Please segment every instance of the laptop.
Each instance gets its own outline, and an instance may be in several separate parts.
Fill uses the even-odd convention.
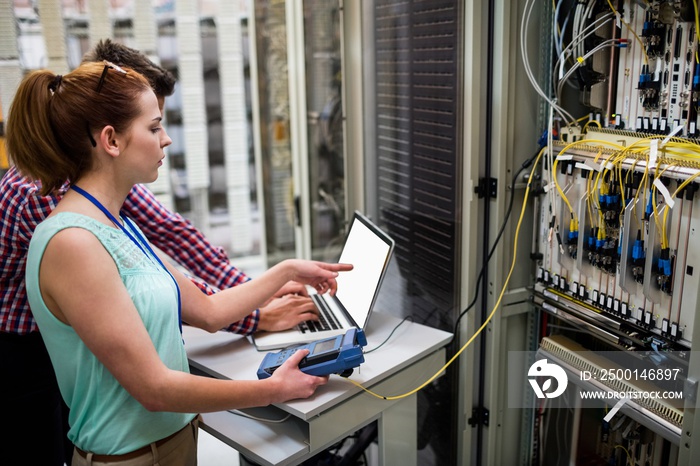
[[[295,345],[304,344],[346,333],[347,330],[354,327],[366,330],[370,315],[379,292],[381,283],[386,274],[395,243],[392,238],[359,212],[355,212],[340,255],[338,263],[351,263],[354,267],[352,271],[340,272],[337,278],[337,293],[333,296],[329,293],[319,295],[310,289],[309,294],[319,310],[320,322],[312,321],[303,322],[292,329],[278,332],[258,332],[252,336],[252,340],[258,350],[268,350],[284,348]]]

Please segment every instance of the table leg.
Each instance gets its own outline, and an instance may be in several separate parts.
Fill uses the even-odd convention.
[[[417,466],[417,396],[414,394],[401,400],[384,411],[378,421],[378,436],[380,464],[386,466],[396,465]]]

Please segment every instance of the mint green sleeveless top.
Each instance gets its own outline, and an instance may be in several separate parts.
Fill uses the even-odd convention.
[[[56,319],[46,306],[42,298],[39,286],[39,266],[46,247],[52,237],[65,228],[82,228],[93,233],[110,254],[161,359],[171,369],[189,373],[188,362],[178,325],[176,288],[171,278],[155,260],[147,256],[121,231],[83,215],[72,213],[59,213],[38,224],[30,243],[26,271],[26,284],[29,303],[52,360],[61,393],[70,410],[68,438],[80,449],[98,454],[114,455],[128,453],[167,436],[183,428],[195,415],[190,414],[148,411],[122,387],[102,363],[92,354],[72,328]]]

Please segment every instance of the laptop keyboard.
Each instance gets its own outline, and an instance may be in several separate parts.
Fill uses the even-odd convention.
[[[333,314],[328,306],[323,299],[319,298],[318,295],[310,295],[315,304],[319,312],[319,321],[309,320],[299,324],[299,328],[302,333],[311,332],[317,332],[327,330],[337,329],[342,327]]]

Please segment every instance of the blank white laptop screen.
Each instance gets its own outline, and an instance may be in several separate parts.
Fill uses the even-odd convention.
[[[354,269],[348,272],[341,272],[336,279],[338,286],[336,296],[351,317],[361,328],[364,324],[374,300],[385,265],[385,261],[389,256],[390,245],[375,234],[362,222],[357,221],[353,223],[338,263],[353,263]]]
[[[352,223],[341,252],[339,262],[353,264],[353,270],[340,273],[336,279],[338,286],[336,295],[332,296],[328,293],[318,296],[319,306],[328,308],[336,317],[329,320],[338,323],[325,329],[313,323],[306,322],[292,329],[278,332],[257,332],[252,338],[256,347],[261,350],[287,347],[293,344],[305,343],[345,333],[347,325],[365,329],[394,248],[394,241],[385,233],[359,212],[355,212]]]

